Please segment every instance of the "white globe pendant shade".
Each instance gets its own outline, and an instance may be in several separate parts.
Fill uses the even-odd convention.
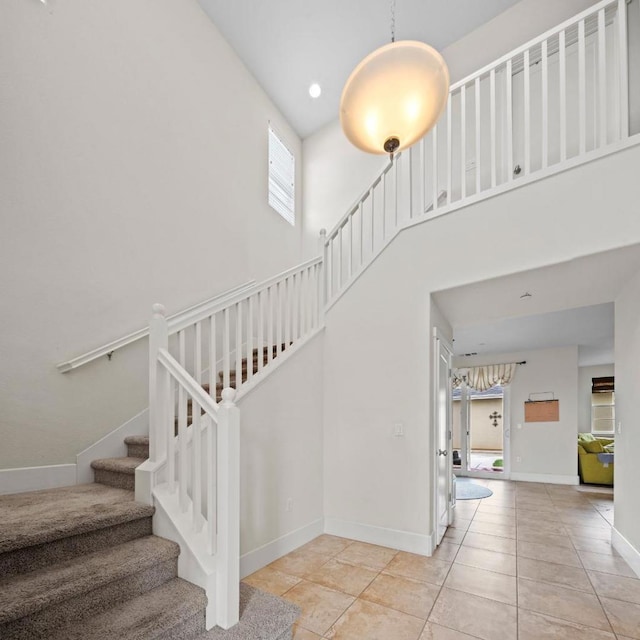
[[[449,90],[449,74],[447,66],[441,55],[429,45],[415,41],[399,41],[384,46],[369,54],[355,69],[344,86],[340,106],[340,117],[343,130],[348,139],[357,147],[369,153],[380,154],[397,152],[413,144],[427,133],[435,124],[442,113],[447,101]]]

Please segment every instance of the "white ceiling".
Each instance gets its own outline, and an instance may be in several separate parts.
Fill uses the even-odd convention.
[[[434,294],[435,301],[454,329],[454,351],[456,355],[472,353],[499,353],[574,345],[580,346],[580,365],[599,364],[613,361],[614,328],[614,307],[612,303],[623,285],[640,269],[640,244],[622,249],[601,253],[543,268],[459,287]],[[531,297],[520,298],[525,293],[530,293]]]
[[[343,86],[352,70],[365,55],[390,41],[390,0],[318,0],[314,2],[299,0],[199,0],[202,6],[251,72],[301,137],[306,137],[322,126],[338,117],[339,101]],[[519,0],[396,0],[396,36],[398,40],[413,39],[424,41],[441,50],[513,5]],[[315,82],[322,86],[322,96],[315,101],[308,95],[308,87]]]

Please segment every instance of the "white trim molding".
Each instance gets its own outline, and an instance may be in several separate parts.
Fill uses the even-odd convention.
[[[325,518],[324,532],[328,534],[377,545],[426,556],[431,556],[434,550],[434,538],[433,534],[426,535],[374,526],[331,518]]]
[[[613,548],[618,552],[640,579],[640,550],[636,549],[615,527],[612,527],[612,537],[611,539]]]
[[[557,475],[547,474],[525,473],[511,472],[510,476],[510,480],[515,481],[540,483],[549,484],[574,485],[579,485],[580,483],[578,475]]]
[[[254,550],[241,555],[240,560],[240,575],[241,579],[253,573],[321,535],[324,531],[323,520],[319,519],[309,524],[291,532],[281,537]]]
[[[0,470],[0,495],[27,492],[76,485],[76,464],[60,464],[47,466],[6,469]]]

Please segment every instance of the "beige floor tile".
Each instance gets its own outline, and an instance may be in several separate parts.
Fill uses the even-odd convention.
[[[511,555],[467,546],[461,548],[455,560],[455,563],[483,569],[511,576],[516,576],[516,557]]]
[[[491,599],[508,604],[517,605],[517,585],[515,577],[464,565],[454,564],[445,581],[445,587]]]
[[[331,640],[391,640],[417,640],[424,625],[424,620],[363,600],[357,600],[332,627],[324,636]]]
[[[295,624],[293,632],[293,640],[322,640],[322,636],[316,634],[303,628]]]
[[[402,577],[385,574],[380,574],[367,588],[361,595],[360,598],[426,620],[439,593],[439,587],[434,585]]]
[[[608,632],[537,613],[520,609],[518,617],[518,624],[519,640],[615,640],[613,633]]]
[[[480,533],[509,538],[516,538],[516,529],[515,525],[501,525],[483,522],[476,522],[474,519],[469,528],[469,532]]]
[[[535,523],[543,521],[552,522],[558,522],[558,515],[556,511],[536,511],[521,509],[516,510],[516,519],[518,524],[527,523]]]
[[[438,585],[442,585],[451,566],[450,562],[446,562],[432,558],[400,551],[384,570],[385,573],[413,579]]]
[[[446,539],[443,540],[433,553],[431,557],[434,559],[440,560],[446,562],[452,562],[456,556],[461,546],[457,544],[448,543]]]
[[[333,624],[355,600],[355,598],[313,583],[303,581],[284,594],[285,599],[296,604],[302,609],[302,613],[298,621],[298,625],[321,636],[325,634]]]
[[[596,512],[592,515],[579,516],[574,513],[563,513],[559,514],[559,520],[564,523],[574,525],[590,527],[594,527],[602,529],[609,529],[610,525],[604,517]]]
[[[516,524],[516,520],[515,515],[508,514],[497,514],[486,512],[479,512],[474,516],[473,521],[476,522],[482,522],[495,524],[502,525],[513,526]]]
[[[607,631],[612,631],[596,596],[564,587],[523,579],[518,579],[518,607],[534,611],[565,620]]]
[[[573,589],[590,593],[594,593],[591,582],[584,569],[565,565],[556,564],[544,561],[520,557],[519,556],[517,565],[518,577],[562,586]]]
[[[598,595],[616,599],[640,605],[640,580],[636,579],[592,571],[587,571],[588,574]]]
[[[466,633],[485,640],[517,640],[517,611],[516,607],[459,591],[443,588],[433,608],[428,621]]]
[[[573,549],[566,547],[557,547],[519,540],[517,546],[517,553],[518,557],[528,558],[536,560],[540,560],[580,568],[582,564],[578,555]]]
[[[539,533],[534,532],[536,531],[527,530],[521,531],[519,529],[517,539],[549,546],[564,547],[571,549],[573,549],[573,545],[571,539],[568,535],[562,535]]]
[[[268,566],[243,579],[244,582],[264,591],[280,597],[287,591],[300,582],[300,578],[292,575],[286,574],[276,570],[270,566]]]
[[[638,605],[607,598],[601,598],[602,603],[615,632],[618,636],[619,640],[624,636],[636,640],[640,640],[640,605]]]
[[[344,538],[325,534],[316,538],[310,542],[300,547],[299,551],[309,551],[323,555],[335,556],[342,551],[354,541]]]
[[[516,554],[516,541],[512,539],[491,535],[476,533],[472,532],[468,532],[463,542],[462,546],[467,546],[484,549],[514,555]]]
[[[278,571],[284,573],[302,578],[306,574],[319,568],[328,561],[329,557],[309,551],[305,551],[298,549],[277,560],[269,565],[270,568]]]
[[[516,514],[516,509],[512,507],[508,507],[488,504],[480,504],[477,510],[477,513],[490,513],[498,515],[512,515],[512,516]]]
[[[475,505],[468,504],[467,505],[468,501],[457,501],[455,509],[455,513],[461,517],[469,519],[472,519],[475,514],[476,514],[479,508]]]
[[[536,522],[518,521],[518,533],[521,535],[528,532],[532,533],[536,533],[556,535],[566,535],[567,531],[564,524],[556,521],[549,521],[541,520]]]
[[[585,551],[579,551],[578,553],[583,564],[586,569],[599,572],[606,573],[633,578],[637,577],[634,572],[624,560],[620,556],[607,555]]]
[[[571,539],[575,548],[579,551],[585,551],[607,555],[620,556],[613,547],[610,541],[598,540],[576,536],[572,536]]]
[[[335,557],[338,559],[350,563],[364,566],[378,571],[384,568],[393,558],[398,551],[392,549],[370,544],[358,542],[354,542],[343,551]]]
[[[461,544],[467,532],[462,530],[451,527],[448,527],[446,531],[444,536],[445,540],[451,543],[457,544]]]
[[[378,574],[378,571],[369,569],[365,567],[340,561],[334,558],[330,560],[320,568],[305,575],[305,579],[311,582],[354,596],[358,596],[375,578]]]
[[[467,518],[460,517],[456,514],[450,526],[454,528],[459,530],[466,531],[469,527],[471,523],[471,519],[465,519]]]
[[[605,528],[595,527],[588,527],[584,526],[567,524],[565,526],[567,531],[570,536],[574,536],[599,540],[610,541],[611,539],[611,531],[610,527]]]
[[[428,622],[427,623],[419,640],[477,640],[477,636],[472,636],[434,623]]]

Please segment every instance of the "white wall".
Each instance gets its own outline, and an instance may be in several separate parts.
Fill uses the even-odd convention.
[[[469,357],[455,359],[455,366],[473,366],[526,361],[526,365],[518,366],[515,377],[511,385],[511,433],[510,468],[515,479],[521,474],[534,475],[553,476],[568,483],[575,481],[577,474],[577,461],[576,442],[578,407],[578,346],[569,347]],[[560,418],[558,422],[540,423],[524,422],[524,402],[529,399],[530,394],[551,391],[559,401]]]
[[[315,524],[317,536],[321,531],[323,512],[323,404],[323,334],[319,334],[239,402],[241,414],[241,553],[244,557],[284,537],[282,544],[287,544],[286,537],[296,531]],[[275,555],[260,556],[254,570],[291,550],[303,542],[299,542],[290,548],[279,549]],[[287,511],[287,500],[292,500],[292,509]]]
[[[342,132],[338,119],[306,139],[303,144],[304,182],[305,187],[303,205],[306,226],[311,237],[318,234],[321,228],[332,229],[348,208],[370,185],[387,163],[387,157],[367,154],[358,150],[349,143]],[[529,40],[594,4],[593,0],[523,0],[441,52],[449,67],[452,84],[481,68]],[[311,255],[315,250],[315,244],[306,248]],[[468,108],[471,109],[471,96]]]
[[[638,506],[638,453],[640,446],[640,370],[638,364],[640,357],[640,272],[627,285],[620,293],[615,302],[615,352],[616,374],[616,416],[620,429],[616,436],[615,457],[615,528],[636,550],[636,571],[640,570],[640,510]]]
[[[578,432],[591,432],[591,412],[592,378],[597,377],[606,377],[615,375],[613,363],[612,365],[604,365],[579,367],[578,372]]]
[[[361,523],[423,535],[431,534],[430,501],[431,445],[429,439],[430,339],[431,311],[429,301],[432,292],[555,263],[640,241],[640,220],[636,214],[640,190],[635,168],[640,162],[640,147],[632,148],[429,221],[401,233],[327,313],[325,364],[325,469],[332,472],[326,476],[325,516],[355,519]],[[392,438],[392,424],[397,421],[404,421],[406,438]],[[573,397],[577,398],[577,349],[574,366]],[[577,414],[574,408],[571,442],[575,442]],[[490,236],[494,252],[479,240]],[[607,211],[607,225],[602,224],[602,212]],[[576,473],[567,466],[565,473]]]
[[[301,162],[301,142],[194,0],[116,0],[109,2],[66,0],[47,6],[34,0],[0,2],[0,73],[3,97],[0,103],[0,209],[3,229],[0,238],[0,313],[2,318],[0,387],[3,439],[0,468],[72,462],[76,453],[141,410],[147,404],[145,346],[140,344],[71,374],[60,375],[54,365],[146,325],[152,303],[163,302],[171,313],[251,278],[262,279],[301,260],[302,224],[292,227],[267,205],[267,127],[271,120]]]

